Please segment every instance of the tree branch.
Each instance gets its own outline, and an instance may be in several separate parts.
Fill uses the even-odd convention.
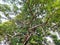
[[[34,30],[32,29],[39,27],[40,26],[44,26],[48,23],[49,17],[46,22],[42,24],[37,25],[33,27],[29,28],[29,30]],[[27,44],[33,32],[31,32],[29,36],[27,38],[24,43],[24,45],[28,45]]]
[[[30,34],[27,38],[24,43],[24,45],[28,45],[27,44],[29,40],[32,35],[32,33],[30,33]]]
[[[29,28],[28,30],[31,31],[36,28],[40,26],[44,26],[48,23],[49,17],[48,18],[45,23],[34,26]],[[30,21],[29,25],[32,25],[30,24],[35,18],[35,16],[32,11],[29,5],[29,1],[27,0],[27,2],[26,2],[28,6],[30,12],[33,17],[32,18]],[[30,34],[26,39],[24,43],[24,45],[28,45],[27,44],[33,32],[30,32]]]

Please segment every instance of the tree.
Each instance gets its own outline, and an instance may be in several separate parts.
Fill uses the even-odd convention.
[[[2,23],[0,25],[1,29],[0,30],[1,33],[0,34],[3,34],[1,36],[4,38],[6,35],[8,39],[9,42],[10,40],[10,45],[46,45],[44,44],[48,45],[47,41],[45,37],[50,36],[51,36],[54,40],[52,40],[56,42],[54,43],[56,43],[57,40],[57,43],[58,43],[57,39],[55,40],[55,38],[53,38],[53,37],[50,33],[50,31],[55,31],[60,32],[59,30],[60,28],[60,23],[59,25],[60,21],[59,18],[60,20],[60,5],[59,7],[60,3],[59,4],[60,1],[58,0],[24,0],[20,1],[22,2],[16,1],[20,3],[19,4],[23,5],[22,6],[20,9],[16,6],[15,1],[17,0],[12,1],[14,0],[11,0],[11,4],[12,3],[14,7],[13,12],[16,14],[14,18],[12,18],[9,16],[9,12],[7,15],[6,12],[7,11],[11,12],[12,11],[9,6],[5,5],[0,4],[2,5],[0,6],[1,8],[2,13],[3,12],[8,19],[10,21]],[[19,10],[22,11],[18,13],[17,11]],[[59,44],[56,44],[57,45]]]

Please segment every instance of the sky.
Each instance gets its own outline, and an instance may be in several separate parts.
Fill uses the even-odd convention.
[[[16,17],[14,16],[15,14],[13,11],[13,5],[8,1],[7,3],[5,0],[5,2],[2,0],[0,0],[0,4],[5,4],[9,5],[12,11],[13,12],[8,12],[12,15],[8,15],[11,17]],[[0,15],[5,18],[6,18],[3,13],[3,12],[0,11]],[[1,18],[2,22],[9,21],[7,19],[2,19]],[[22,6],[18,4],[17,5],[17,7],[20,8]],[[18,12],[20,12],[19,9]],[[18,0],[20,1],[22,0]],[[16,3],[18,2],[14,2]]]
[[[0,0],[0,4],[9,4],[5,2],[1,0]],[[5,17],[3,13],[3,12],[0,11],[0,15],[3,17]],[[0,19],[3,21],[1,22],[9,21],[5,19]]]

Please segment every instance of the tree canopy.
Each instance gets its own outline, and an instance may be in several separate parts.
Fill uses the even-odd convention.
[[[0,15],[0,40],[3,41],[1,40],[6,40],[6,43],[9,42],[9,45],[50,45],[47,40],[46,37],[48,37],[48,36],[52,38],[53,39],[53,43],[56,45],[59,45],[60,44],[60,40],[58,40],[57,36],[50,33],[51,31],[60,33],[60,0],[3,0],[3,1],[8,3],[6,4],[0,4],[0,12],[4,14]],[[4,22],[3,23],[1,19],[5,19],[9,21]],[[6,17],[1,16],[3,15]]]

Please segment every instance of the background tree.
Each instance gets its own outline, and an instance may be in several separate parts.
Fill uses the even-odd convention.
[[[60,44],[60,41],[56,39],[58,38],[57,37],[51,34],[50,31],[56,32],[60,32],[60,23],[59,25],[60,21],[60,1],[58,0],[24,0],[18,1],[20,0],[16,1],[18,0],[8,0],[10,1],[6,0],[5,2],[10,2],[12,6],[11,8],[10,5],[4,4],[0,4],[1,11],[0,9],[0,11],[4,13],[5,16],[4,19],[8,19],[9,21],[2,23],[0,23],[0,30],[1,34],[0,32],[1,38],[2,36],[4,41],[5,37],[7,38],[6,42],[7,40],[10,44],[11,45],[46,45],[44,44],[49,45],[49,43],[47,43],[46,37],[51,36],[49,37],[53,38],[53,40],[56,45]],[[13,14],[15,17],[13,19],[12,15],[12,11],[13,13]],[[22,5],[22,7],[20,8],[17,6]],[[0,17],[3,18],[1,15]]]

